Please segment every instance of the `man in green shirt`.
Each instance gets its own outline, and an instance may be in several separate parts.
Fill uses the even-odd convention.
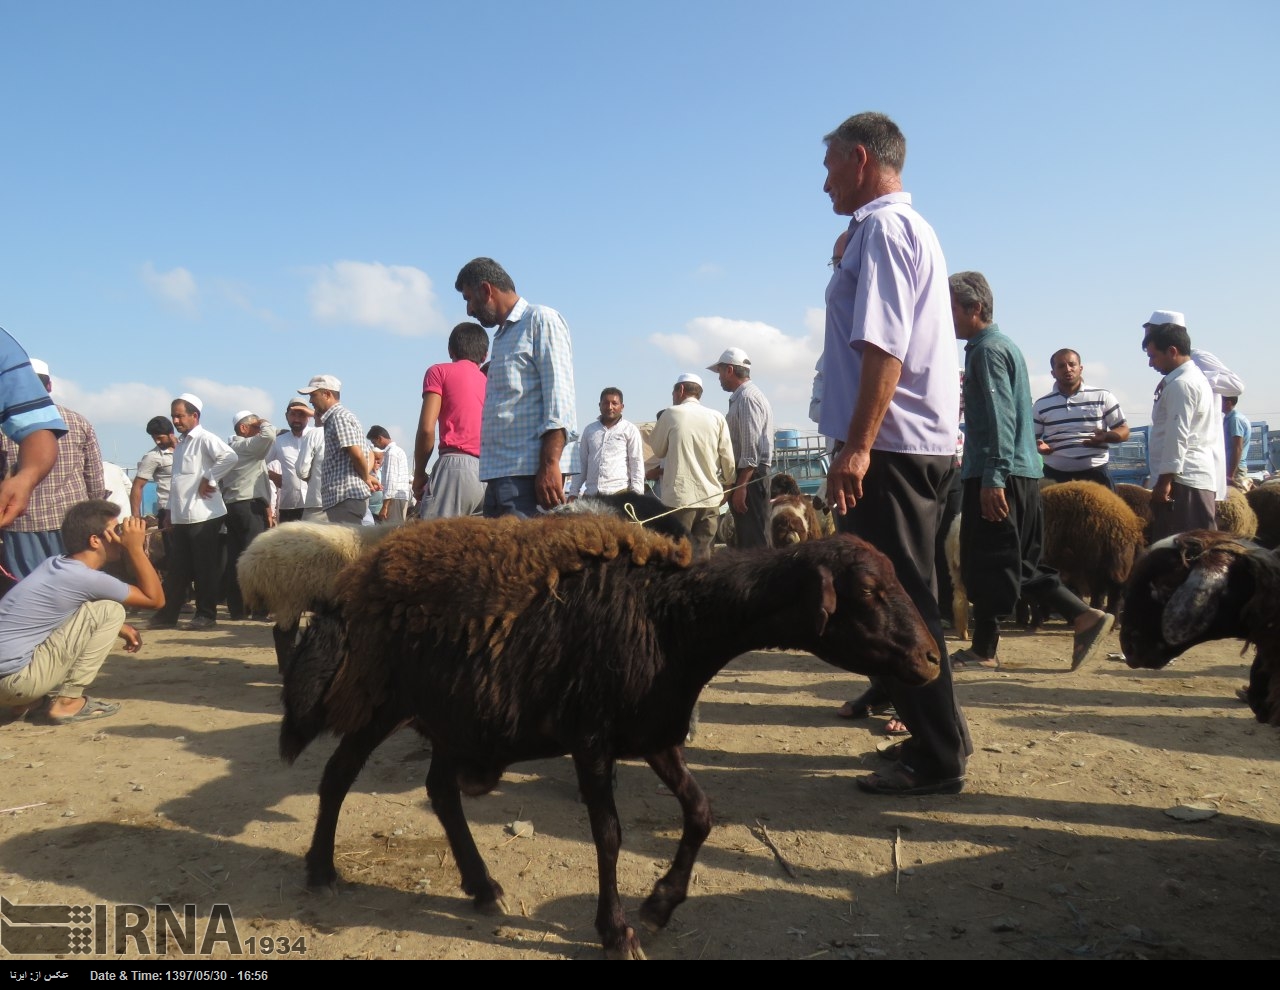
[[[1017,345],[993,322],[993,297],[986,278],[978,272],[960,272],[949,277],[955,335],[966,342],[963,390],[966,430],[962,468],[961,571],[975,610],[972,648],[952,653],[952,667],[974,664],[998,669],[999,618],[1011,614],[1019,598],[1027,597],[1064,616],[1075,630],[1071,667],[1073,671],[1096,658],[1114,622],[1114,617],[1087,605],[1062,585],[1056,571],[1042,564],[1043,516],[1039,485],[1043,469],[1036,442],[1027,364]]]

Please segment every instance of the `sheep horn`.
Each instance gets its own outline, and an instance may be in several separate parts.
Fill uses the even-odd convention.
[[[1205,631],[1214,618],[1218,603],[1226,588],[1228,571],[1234,554],[1204,553],[1199,556],[1186,579],[1173,594],[1165,608],[1162,619],[1162,635],[1169,645],[1178,646],[1191,640]]]

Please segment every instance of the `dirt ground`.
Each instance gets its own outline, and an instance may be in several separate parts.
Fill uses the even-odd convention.
[[[869,959],[1267,958],[1276,953],[1275,893],[1280,872],[1280,798],[1275,781],[1280,740],[1233,698],[1248,666],[1232,642],[1201,647],[1162,672],[1132,671],[1116,661],[1069,673],[1070,637],[1060,624],[1036,635],[1012,633],[1003,642],[1004,671],[961,671],[956,679],[977,748],[961,795],[904,799],[865,796],[852,780],[884,763],[876,751],[884,721],[842,722],[833,710],[866,683],[801,653],[751,653],[727,667],[702,696],[702,725],[688,760],[712,801],[717,824],[701,854],[689,898],[662,934],[641,933],[649,959]],[[413,733],[395,735],[373,756],[343,809],[336,858],[344,880],[337,895],[305,889],[303,863],[316,808],[314,792],[333,741],[319,741],[290,769],[275,756],[280,694],[268,625],[226,622],[212,632],[148,632],[140,655],[112,654],[94,694],[124,703],[120,714],[96,724],[54,727],[22,723],[0,727],[0,894],[15,904],[195,904],[202,920],[216,903],[230,905],[238,940],[284,937],[292,958],[597,959],[595,856],[568,759],[518,765],[493,794],[465,802],[477,843],[506,892],[512,916],[494,919],[473,913],[423,789],[428,755]],[[679,832],[678,806],[643,763],[620,767],[617,796],[625,836],[618,883],[631,916],[672,855]],[[1212,818],[1180,822],[1166,811],[1187,804],[1207,805]],[[139,958],[139,943],[128,941],[122,957]]]

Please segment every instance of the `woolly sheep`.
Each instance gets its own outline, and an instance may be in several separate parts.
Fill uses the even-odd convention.
[[[1149,544],[1154,517],[1151,505],[1151,490],[1135,484],[1122,483],[1116,486],[1116,493],[1136,515],[1143,524],[1144,530],[1144,543]]]
[[[1240,538],[1251,539],[1256,537],[1258,530],[1258,518],[1248,501],[1246,494],[1238,488],[1228,486],[1226,499],[1216,503],[1216,521],[1218,530]]]
[[[1280,547],[1280,481],[1273,480],[1254,487],[1246,495],[1247,500],[1258,520],[1257,541],[1268,548]]]
[[[610,779],[617,758],[644,758],[682,806],[684,828],[675,859],[639,910],[650,930],[663,928],[686,895],[697,852],[712,827],[708,801],[684,762],[681,745],[698,692],[725,664],[746,651],[769,647],[804,649],[843,669],[922,685],[938,675],[937,645],[882,554],[849,535],[779,550],[727,551],[690,566],[691,547],[613,519],[550,517],[531,520],[449,520],[403,529],[341,573],[339,605],[319,609],[304,631],[285,679],[281,755],[291,762],[323,730],[343,737],[323,773],[317,822],[306,862],[310,885],[335,883],[334,840],[341,804],[369,754],[404,723],[430,739],[432,758],[426,781],[429,800],[445,830],[466,891],[486,914],[505,911],[502,887],[490,877],[464,816],[461,796],[488,793],[511,763],[571,753],[597,848],[599,891],[596,927],[610,958],[643,958],[640,943],[626,921],[616,888],[616,863],[622,839]]]
[[[1145,543],[1142,523],[1120,496],[1098,483],[1083,481],[1073,481],[1046,487],[1041,493],[1044,517],[1043,562],[1060,572],[1063,582],[1076,589],[1078,594],[1090,596],[1094,608],[1105,607],[1114,614],[1119,607],[1122,587]]]
[[[301,617],[318,603],[335,600],[340,571],[367,550],[395,531],[393,527],[348,525],[296,521],[274,527],[257,536],[241,555],[237,565],[237,576],[246,608],[252,612],[270,612],[276,621],[273,630],[278,666],[282,673],[286,669]]]
[[[771,501],[766,532],[768,546],[776,548],[810,540],[819,539],[822,535],[816,511],[810,498],[801,494],[793,495],[785,494],[774,497]]]
[[[1124,600],[1125,622],[1121,634],[1122,649],[1130,667],[1160,668],[1196,644],[1218,639],[1237,638],[1256,645],[1256,655],[1251,668],[1247,699],[1258,720],[1280,726],[1280,554],[1223,532],[1191,531],[1157,542],[1135,568],[1126,587]]]

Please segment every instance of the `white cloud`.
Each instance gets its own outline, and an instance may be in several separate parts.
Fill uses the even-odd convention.
[[[821,322],[814,323],[807,314],[805,322],[809,332],[804,336],[793,336],[764,322],[737,320],[721,317],[698,317],[688,322],[684,334],[652,334],[649,339],[659,349],[673,356],[680,365],[700,369],[716,361],[723,350],[729,347],[739,347],[745,350],[752,361],[753,377],[758,380],[777,411],[780,404],[802,401],[807,404],[811,388],[815,364],[822,348]]]
[[[445,320],[437,308],[437,301],[430,277],[418,268],[352,261],[338,261],[321,269],[309,292],[312,314],[319,322],[349,324],[387,330],[401,336],[421,336],[445,331]]]
[[[71,380],[55,377],[53,396],[57,402],[83,415],[93,424],[128,424],[136,427],[140,435],[146,421],[154,415],[167,414],[173,397],[167,389],[148,384],[127,382],[109,384],[96,391],[86,390]]]
[[[149,260],[141,266],[140,274],[143,284],[153,296],[171,307],[192,315],[196,314],[199,291],[193,275],[186,268],[178,267],[166,272],[159,272]]]

